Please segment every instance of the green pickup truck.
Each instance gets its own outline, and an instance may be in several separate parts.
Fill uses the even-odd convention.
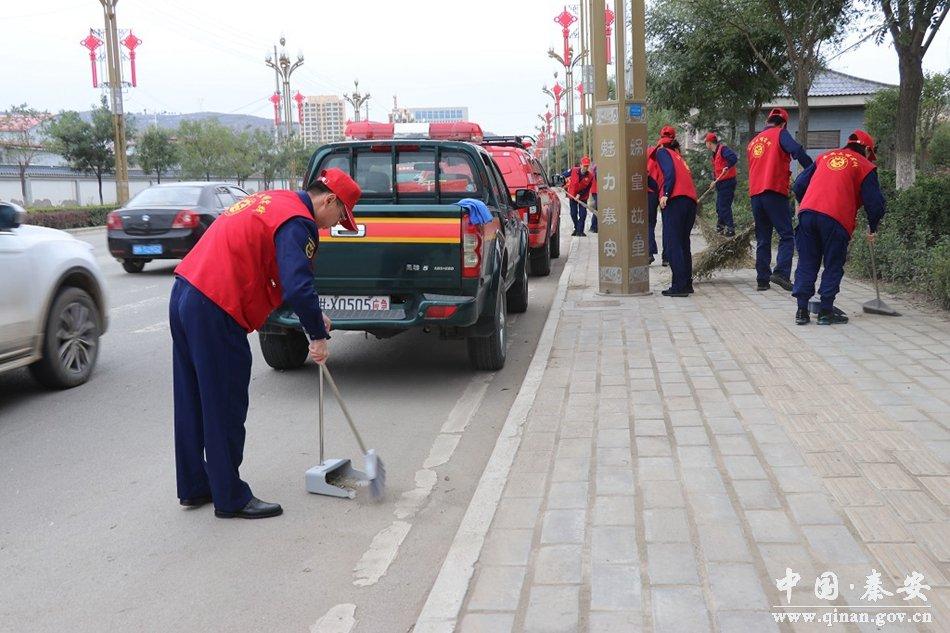
[[[479,370],[498,370],[506,364],[507,314],[526,311],[528,298],[527,231],[518,210],[538,203],[535,191],[518,190],[513,201],[497,166],[485,149],[467,142],[393,139],[389,140],[339,142],[323,146],[310,158],[308,182],[326,168],[335,167],[350,173],[364,191],[355,211],[357,230],[351,233],[338,226],[321,233],[315,265],[315,282],[325,313],[332,319],[334,330],[358,330],[386,339],[414,327],[438,332],[442,339],[466,339],[471,364]],[[259,335],[264,358],[271,367],[283,370],[300,366],[306,361],[308,343],[295,314],[284,306],[273,313]],[[476,225],[458,202],[466,197],[482,200],[491,211],[491,221]]]

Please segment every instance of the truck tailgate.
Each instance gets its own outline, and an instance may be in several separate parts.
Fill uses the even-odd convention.
[[[461,289],[461,210],[457,205],[375,205],[357,205],[355,213],[358,229],[356,233],[322,230],[318,254],[315,260],[315,277],[318,290],[321,294],[388,294],[418,291],[456,293]]]

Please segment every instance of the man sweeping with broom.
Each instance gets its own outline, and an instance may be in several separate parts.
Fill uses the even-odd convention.
[[[797,299],[796,325],[806,325],[809,321],[808,302],[814,293],[819,267],[823,261],[824,268],[819,289],[820,305],[817,321],[819,325],[848,323],[848,317],[834,308],[834,300],[839,291],[850,240],[855,228],[858,208],[864,206],[868,220],[868,240],[872,242],[879,223],[885,212],[885,201],[878,181],[875,164],[876,158],[873,138],[862,130],[855,130],[849,137],[845,147],[827,152],[819,156],[814,164],[799,175],[792,188],[800,204],[799,223],[795,233],[799,258],[792,295]]]
[[[657,148],[653,155],[660,169],[659,194],[659,207],[663,215],[663,235],[664,249],[668,254],[672,277],[671,287],[661,292],[662,296],[675,297],[687,297],[694,292],[692,281],[692,261],[690,233],[695,223],[697,208],[697,195],[689,167],[678,151],[673,148],[675,141],[675,130],[669,126],[664,126]]]
[[[357,230],[352,210],[361,195],[361,188],[341,169],[324,170],[305,191],[264,191],[243,199],[226,210],[213,224],[176,269],[169,310],[173,349],[174,423],[178,497],[182,506],[199,506],[213,501],[216,517],[254,519],[281,515],[281,505],[258,500],[238,474],[243,456],[252,357],[247,338],[249,332],[259,329],[272,311],[286,301],[293,308],[311,339],[309,356],[319,364],[327,361],[330,321],[322,314],[314,285],[312,262],[317,250],[318,228],[326,229],[339,224],[351,231]]]

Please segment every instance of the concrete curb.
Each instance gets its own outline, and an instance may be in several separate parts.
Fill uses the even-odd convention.
[[[77,228],[69,229],[64,229],[65,232],[75,235],[80,235],[97,231],[105,229],[107,227],[104,225],[98,225],[100,226],[86,227]]]
[[[436,579],[414,627],[414,633],[450,633],[454,630],[487,533],[497,508],[523,435],[523,426],[534,403],[549,359],[573,267],[571,261],[576,250],[577,240],[573,240],[568,256],[568,261],[561,273],[555,297],[524,380],[502,429],[492,453]]]

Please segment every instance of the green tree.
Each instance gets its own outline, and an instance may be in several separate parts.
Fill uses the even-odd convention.
[[[229,155],[233,146],[233,133],[216,119],[203,119],[205,120],[181,121],[177,133],[180,164],[183,176],[191,178],[203,178],[210,181],[212,176],[224,176],[228,174],[231,160]]]
[[[146,174],[154,173],[159,183],[161,182],[161,175],[177,164],[178,158],[177,150],[171,131],[157,127],[149,127],[138,138],[134,149],[133,158]]]
[[[253,135],[250,131],[245,130],[240,132],[231,132],[230,146],[227,155],[227,168],[226,172],[228,176],[234,176],[239,185],[243,187],[245,181],[256,171],[257,163],[255,159],[255,143]]]
[[[866,103],[865,116],[865,125],[869,134],[874,138],[876,145],[879,165],[888,169],[893,169],[896,134],[896,119],[894,114],[897,110],[899,99],[897,87],[884,89],[878,92]]]
[[[929,149],[939,123],[950,115],[950,71],[942,73],[926,73],[921,95],[920,109],[917,128],[917,154],[918,166],[926,167],[929,157]]]
[[[722,2],[711,0],[684,2],[680,0],[660,0],[651,7],[647,17],[647,32],[651,34],[648,61],[649,67],[648,84],[651,104],[671,110],[676,120],[687,120],[701,128],[712,128],[722,121],[726,121],[734,132],[740,119],[745,121],[750,131],[754,130],[761,106],[776,94],[789,77],[784,38],[766,22],[754,32],[747,32],[734,25],[748,21],[723,8]],[[735,2],[733,9],[749,11],[748,5]]]
[[[281,153],[273,134],[258,128],[251,133],[250,151],[253,158],[253,168],[252,173],[259,174],[263,182],[263,189],[271,189],[280,167]]]
[[[77,112],[71,111],[62,112],[58,117],[48,122],[44,131],[49,139],[48,146],[49,150],[62,155],[72,168],[85,173],[94,173],[97,179],[100,204],[104,203],[102,188],[102,176],[115,170],[114,138],[112,115],[104,101],[91,111],[91,121],[85,121]],[[135,134],[131,125],[127,125],[128,132]]]
[[[31,108],[25,104],[11,106],[5,118],[11,131],[0,135],[0,149],[17,165],[24,205],[27,201],[26,172],[36,155],[43,151],[43,145],[36,133],[39,125],[44,118],[49,117],[48,113]]]
[[[918,166],[925,167],[930,158],[931,145],[941,121],[947,119],[950,112],[950,73],[925,74],[917,125],[917,143],[915,148]],[[865,113],[865,123],[868,131],[875,140],[878,148],[879,163],[889,169],[894,169],[896,161],[896,150],[898,119],[895,115],[900,106],[899,89],[895,87],[879,91],[867,103]]]
[[[945,170],[950,168],[950,121],[944,121],[937,126],[932,139],[929,145],[929,157],[934,167]]]
[[[896,137],[895,158],[898,189],[906,189],[913,185],[916,177],[915,158],[918,139],[918,125],[924,81],[922,61],[950,9],[950,0],[874,0],[880,6],[884,19],[879,31],[879,41],[889,32],[898,56],[900,78],[898,107],[896,111]]]

